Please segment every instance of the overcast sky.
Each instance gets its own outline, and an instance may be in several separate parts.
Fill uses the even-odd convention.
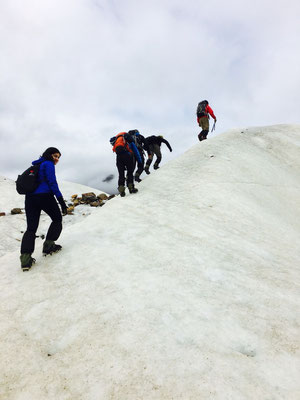
[[[58,178],[90,185],[107,191],[107,186],[101,182],[108,174],[116,172],[115,161],[108,138],[119,132],[138,128],[143,135],[162,134],[174,148],[173,154],[162,144],[163,162],[175,157],[197,142],[198,127],[195,114],[197,103],[203,99],[208,99],[218,119],[215,134],[219,134],[230,128],[300,122],[300,76],[299,72],[300,4],[299,0],[255,1],[231,0],[225,1],[171,0],[0,0],[0,174],[12,178],[21,172],[49,146],[57,146],[63,155],[57,169]]]

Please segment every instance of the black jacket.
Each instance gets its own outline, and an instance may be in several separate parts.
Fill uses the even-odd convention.
[[[142,135],[140,134],[135,136],[135,142],[137,147],[139,151],[143,152],[143,150],[147,151],[148,153],[148,145],[147,145],[145,137]]]
[[[158,136],[153,135],[148,137],[145,140],[145,142],[147,145],[148,146],[152,144],[155,144],[161,146],[162,142],[163,144],[164,142],[172,153],[172,149],[168,141],[163,138],[164,137]]]

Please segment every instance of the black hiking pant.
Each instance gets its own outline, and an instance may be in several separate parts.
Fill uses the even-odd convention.
[[[135,166],[137,162],[137,168],[135,172],[135,176],[138,177],[141,175],[144,169],[144,164],[145,162],[144,155],[143,151],[139,151],[141,159],[142,159],[142,163],[139,163],[136,159]]]
[[[129,184],[133,184],[133,173],[135,165],[135,160],[132,154],[127,151],[122,149],[122,148],[118,151],[119,147],[117,147],[116,152],[117,156],[116,159],[116,163],[119,175],[118,182],[118,186],[125,186],[125,170],[127,170],[127,187]]]
[[[46,240],[56,241],[59,237],[62,230],[62,215],[55,199],[54,195],[47,193],[42,193],[40,194],[30,195],[26,195],[25,200],[25,207],[27,223],[27,229],[23,236],[21,246],[21,254],[27,253],[32,254],[34,250],[35,244],[35,235],[38,228],[40,218],[41,210],[48,214],[52,221],[47,233]]]

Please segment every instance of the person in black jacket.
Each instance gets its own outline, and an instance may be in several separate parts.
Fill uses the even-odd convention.
[[[153,159],[154,153],[156,156],[156,160],[153,167],[154,169],[158,169],[159,167],[159,163],[161,162],[162,156],[160,147],[162,143],[165,143],[172,153],[172,149],[168,141],[163,138],[163,136],[157,136],[153,135],[151,136],[146,138],[145,141],[146,145],[148,149],[147,151],[148,153],[148,159],[146,163],[145,170],[146,174],[150,174],[150,173],[149,169]]]
[[[61,154],[57,148],[51,147],[44,151],[43,155],[31,164],[35,165],[40,164],[38,176],[39,185],[35,191],[26,195],[25,200],[25,208],[27,223],[27,229],[23,236],[21,244],[21,254],[20,258],[22,271],[28,271],[36,260],[31,256],[34,251],[36,234],[38,228],[41,211],[49,215],[52,221],[47,233],[43,248],[43,255],[55,253],[61,249],[60,245],[54,243],[59,237],[62,230],[62,215],[67,215],[67,207],[57,184],[55,173],[55,166],[58,162]],[[62,214],[55,199],[55,196],[61,207]]]
[[[134,173],[134,178],[136,182],[141,182],[140,176],[144,170],[145,159],[144,157],[145,153],[144,151],[145,149],[148,153],[148,147],[145,141],[145,137],[139,133],[139,131],[135,129],[136,130],[132,130],[128,131],[128,135],[129,134],[133,137],[134,141],[135,144],[139,152],[141,159],[141,163],[140,161],[136,159],[137,168],[135,174]]]

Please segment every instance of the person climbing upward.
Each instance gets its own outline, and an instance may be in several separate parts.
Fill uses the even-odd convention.
[[[119,175],[118,182],[118,190],[122,198],[125,196],[125,170],[127,170],[127,186],[130,193],[135,193],[139,191],[134,187],[133,178],[133,173],[135,165],[135,157],[138,163],[142,163],[142,158],[141,160],[140,154],[134,142],[133,137],[126,132],[122,132],[110,139],[110,143],[114,146],[112,150],[116,153],[116,163]]]
[[[204,101],[199,102],[197,108],[197,113],[196,111],[198,124],[202,129],[202,130],[198,135],[199,142],[200,141],[207,139],[207,136],[209,132],[209,115],[213,118],[216,123],[216,119],[217,120],[212,109],[209,105],[209,102],[206,100],[202,100]]]
[[[154,154],[156,155],[156,159],[153,168],[158,170],[162,157],[161,151],[160,147],[162,143],[166,144],[170,151],[172,153],[172,149],[168,141],[163,138],[164,137],[160,135],[158,136],[153,135],[146,138],[145,141],[147,147],[148,159],[146,163],[145,170],[146,174],[150,174],[150,173],[149,169],[153,159]]]
[[[140,164],[136,159],[137,169],[134,175],[134,178],[136,182],[141,182],[140,176],[142,173],[144,169],[145,158],[144,157],[145,153],[148,149],[148,147],[145,141],[145,137],[142,135],[140,133],[137,129],[133,130],[128,131],[128,135],[129,134],[133,137],[134,141],[135,144],[139,152],[142,161]]]
[[[35,246],[35,235],[38,228],[41,210],[48,214],[52,221],[48,230],[45,241],[43,245],[43,254],[47,255],[55,253],[63,248],[54,242],[60,237],[62,229],[62,216],[67,214],[67,207],[57,184],[55,173],[55,166],[58,162],[61,156],[60,152],[56,147],[51,147],[46,149],[40,158],[32,162],[32,165],[40,164],[38,175],[38,187],[31,193],[26,194],[25,199],[25,208],[27,224],[27,228],[23,236],[21,244],[21,267],[23,271],[28,271],[32,266],[35,260],[32,256]],[[61,207],[62,215],[55,198],[55,196]]]

